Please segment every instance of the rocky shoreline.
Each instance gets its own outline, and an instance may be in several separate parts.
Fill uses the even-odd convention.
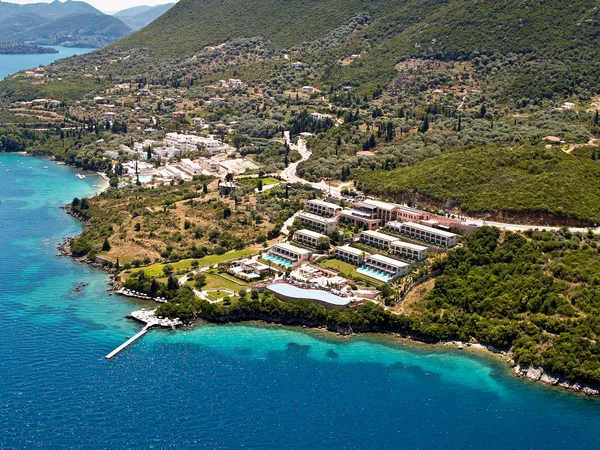
[[[425,344],[434,345],[453,346],[461,350],[465,348],[477,350],[482,350],[497,356],[501,356],[504,361],[512,366],[512,372],[515,376],[545,385],[560,388],[575,393],[595,397],[600,396],[600,388],[584,383],[568,381],[565,377],[547,372],[543,367],[523,366],[517,365],[512,359],[511,353],[504,352],[493,347],[474,342],[448,341],[436,341],[409,335],[404,336],[398,333],[385,333],[374,331],[372,333],[395,337]],[[73,256],[70,248],[71,238],[65,238],[57,247],[60,252],[60,256],[70,257],[76,261],[107,272],[110,276],[108,291],[115,292],[118,288],[114,279],[115,271],[100,263],[90,261],[84,257],[78,258]],[[335,329],[325,329],[326,331],[335,333],[340,336],[349,337],[359,334],[350,328],[339,327]],[[68,214],[82,222],[86,226],[84,218],[72,211],[69,204],[62,207]],[[304,323],[301,327],[323,330],[322,326],[313,326]],[[212,323],[230,323],[232,321],[214,322],[201,318],[200,320]],[[266,323],[275,323],[286,326],[286,324],[264,320],[260,321]],[[195,325],[191,322],[190,326]],[[298,326],[293,324],[289,326]]]
[[[547,385],[557,387],[589,396],[600,396],[600,389],[597,387],[582,383],[570,381],[564,377],[559,375],[546,372],[543,367],[514,365],[513,372],[516,376]]]

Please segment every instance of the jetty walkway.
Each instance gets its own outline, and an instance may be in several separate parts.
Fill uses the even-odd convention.
[[[181,319],[169,319],[155,316],[155,310],[147,310],[144,309],[132,312],[128,317],[146,324],[143,329],[104,357],[107,359],[111,359],[127,347],[147,333],[151,328],[156,327],[170,328],[174,329],[182,325]]]

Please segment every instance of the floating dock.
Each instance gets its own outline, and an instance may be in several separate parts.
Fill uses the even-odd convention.
[[[116,355],[128,346],[140,338],[145,334],[146,334],[151,325],[148,324],[138,333],[134,336],[129,339],[114,350],[104,357],[107,359],[110,359]]]
[[[132,312],[129,317],[146,324],[143,329],[134,336],[129,339],[107,355],[106,354],[105,359],[110,359],[147,333],[150,328],[157,327],[162,327],[175,329],[177,327],[182,325],[181,319],[175,319],[157,318],[154,314],[155,310],[149,311],[142,309],[143,310]]]

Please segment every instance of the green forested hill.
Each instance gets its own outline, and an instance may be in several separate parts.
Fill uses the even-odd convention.
[[[588,71],[598,59],[600,28],[600,1],[575,0],[568,3],[560,0],[507,0],[500,2],[474,2],[470,0],[288,0],[253,0],[245,2],[234,0],[183,0],[153,23],[114,45],[123,48],[148,48],[160,56],[183,55],[238,37],[261,37],[270,41],[274,49],[287,49],[323,38],[330,32],[349,23],[353,16],[363,13],[369,14],[370,24],[358,33],[365,44],[364,57],[359,63],[336,69],[332,75],[334,81],[358,84],[378,82],[383,85],[393,76],[395,63],[410,56],[428,56],[445,59],[469,57],[475,52],[503,55],[511,54],[550,55],[560,56],[561,61],[572,66],[569,70],[583,71],[586,77],[594,77]]]
[[[237,37],[262,37],[270,41],[275,48],[288,48],[323,37],[330,31],[349,22],[352,16],[361,11],[371,3],[359,0],[251,0],[242,2],[235,0],[182,0],[161,17],[150,25],[117,43],[116,46],[123,48],[149,48],[160,56],[185,55],[200,50],[208,45],[215,45]]]
[[[196,50],[205,45],[217,44],[231,38],[260,36],[271,41],[276,48],[286,48],[321,38],[328,32],[349,22],[351,17],[357,13],[368,12],[374,21],[365,34],[370,40],[383,42],[382,51],[392,51],[400,55],[431,53],[450,56],[470,53],[474,51],[501,52],[561,51],[582,46],[592,48],[600,30],[598,1],[575,0],[567,3],[559,0],[508,0],[500,2],[474,2],[470,0],[369,0],[253,0],[245,2],[234,0],[182,0],[154,24],[120,42],[119,47],[147,46],[159,53],[173,52],[181,54]]]
[[[529,214],[548,214],[562,218],[569,217],[590,223],[600,223],[600,163],[589,158],[570,155],[558,149],[531,148],[525,147],[510,149],[498,147],[488,147],[449,152],[407,167],[388,171],[364,171],[360,176],[358,187],[369,193],[410,198],[426,197],[442,204],[460,206],[461,210],[471,214],[502,211],[510,213]]]

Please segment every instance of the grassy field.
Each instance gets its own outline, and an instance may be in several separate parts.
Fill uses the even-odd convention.
[[[198,259],[199,265],[198,267],[208,266],[228,261],[251,256],[257,253],[257,250],[246,249],[242,250],[228,252],[222,255],[209,255],[203,258]],[[169,264],[173,266],[175,273],[183,273],[191,270],[194,259],[187,259],[171,263]],[[166,264],[154,264],[154,265],[143,267],[135,271],[144,270],[149,277],[154,277],[163,275],[163,268]]]
[[[202,290],[219,289],[229,289],[237,293],[242,287],[248,290],[250,285],[240,280],[236,280],[237,282],[231,281],[234,279],[226,275],[221,275],[214,273],[208,273],[205,286],[203,286]],[[236,283],[239,282],[240,284]]]
[[[379,285],[381,284],[381,282],[373,278],[364,275],[357,272],[357,267],[353,265],[343,261],[335,259],[330,259],[326,260],[320,261],[315,264],[321,267],[334,270],[339,272],[343,276],[347,277],[351,276],[352,278],[357,279],[363,280],[366,282],[373,283]]]
[[[261,179],[263,183],[263,186],[274,185],[280,183],[280,182],[281,181],[271,177],[265,177]],[[242,184],[249,185],[256,187],[258,183],[259,178],[246,178],[241,180]]]

